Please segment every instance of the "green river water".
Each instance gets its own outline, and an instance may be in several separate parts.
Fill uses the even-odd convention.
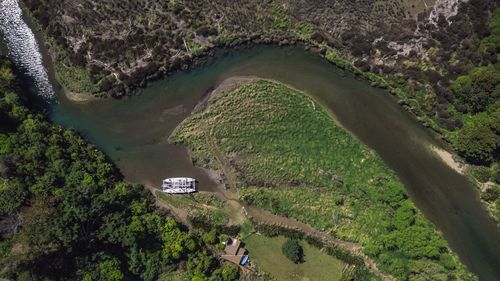
[[[419,208],[443,233],[452,248],[457,252],[464,263],[483,280],[500,280],[500,237],[499,230],[481,205],[475,188],[467,179],[450,168],[429,150],[429,144],[441,147],[441,143],[411,116],[385,91],[371,87],[366,82],[358,81],[349,73],[345,73],[322,59],[299,48],[284,48],[265,46],[246,50],[230,51],[220,56],[211,63],[188,72],[182,72],[153,83],[136,96],[121,100],[106,99],[82,103],[71,102],[58,90],[58,103],[50,106],[51,118],[57,123],[74,128],[86,136],[108,154],[129,181],[158,186],[163,178],[177,176],[193,177],[198,179],[202,190],[213,190],[216,185],[204,171],[193,166],[186,149],[168,144],[167,139],[172,130],[190,113],[201,97],[227,78],[234,76],[256,76],[277,80],[304,91],[333,112],[340,124],[367,145],[374,149],[397,174],[404,184],[410,196]]]

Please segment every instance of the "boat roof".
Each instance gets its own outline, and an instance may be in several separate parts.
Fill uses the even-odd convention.
[[[197,181],[193,178],[185,177],[176,177],[172,178],[167,178],[162,181],[178,181],[182,180],[193,181]]]

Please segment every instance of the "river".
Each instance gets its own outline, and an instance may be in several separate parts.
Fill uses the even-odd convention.
[[[77,129],[89,137],[91,141],[99,145],[118,165],[128,180],[149,184],[158,184],[162,178],[173,176],[190,176],[198,178],[203,189],[210,190],[215,186],[202,170],[193,167],[184,148],[168,144],[167,139],[172,130],[185,118],[203,95],[225,79],[234,76],[251,75],[278,80],[308,93],[333,112],[340,124],[377,152],[396,173],[405,185],[410,196],[422,212],[441,230],[453,249],[457,252],[465,263],[484,280],[500,280],[500,240],[498,230],[479,202],[475,187],[435,156],[428,148],[429,144],[441,147],[440,143],[410,115],[402,109],[387,92],[371,87],[365,82],[359,81],[316,56],[297,48],[260,47],[247,50],[230,52],[209,65],[186,73],[179,73],[167,79],[154,83],[137,96],[119,101],[109,99],[89,102],[84,104],[71,102],[62,95],[58,97],[59,103],[53,107],[51,115],[55,122]]]
[[[168,78],[153,83],[136,96],[121,100],[106,99],[79,103],[71,102],[62,93],[53,78],[53,71],[49,72],[59,102],[49,105],[50,115],[54,122],[76,129],[105,151],[121,170],[127,180],[157,186],[162,178],[173,176],[190,176],[198,179],[203,190],[213,190],[216,184],[200,169],[193,166],[187,152],[184,148],[168,144],[167,139],[172,130],[187,116],[203,95],[227,78],[234,76],[257,76],[277,80],[306,92],[334,113],[340,124],[381,156],[387,165],[395,171],[404,184],[411,198],[428,219],[435,223],[453,249],[467,266],[483,280],[500,280],[500,232],[481,205],[475,187],[464,177],[446,165],[429,149],[429,145],[443,147],[441,143],[411,116],[385,91],[371,87],[366,82],[358,81],[349,73],[345,73],[317,56],[298,48],[282,48],[271,46],[263,46],[245,50],[226,51],[211,63],[188,72],[180,72]],[[42,49],[49,70],[46,50]]]

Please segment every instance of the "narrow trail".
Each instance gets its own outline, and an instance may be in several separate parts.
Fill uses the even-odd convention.
[[[336,238],[325,232],[317,230],[308,224],[298,221],[292,218],[278,216],[255,206],[247,206],[239,200],[238,183],[238,175],[235,169],[226,156],[219,148],[217,144],[217,140],[208,133],[205,136],[207,146],[213,153],[215,164],[219,169],[208,173],[214,178],[215,182],[220,182],[214,195],[226,202],[225,210],[229,212],[230,216],[237,219],[232,220],[236,223],[240,223],[246,219],[251,219],[258,223],[279,225],[287,228],[296,229],[308,235],[319,238],[344,249],[357,256],[363,258],[366,267],[384,281],[395,281],[396,279],[392,276],[381,272],[378,268],[373,259],[362,253],[362,244],[346,241]],[[151,186],[147,186],[154,196],[158,207],[170,210],[179,221],[188,226],[188,211],[174,207],[157,196],[158,189]],[[213,91],[210,95],[219,94],[232,89],[238,85],[252,80],[252,78],[245,77],[223,82],[223,86]],[[203,130],[207,132],[206,128],[208,124],[201,124]]]
[[[159,208],[165,209],[170,211],[177,221],[178,221],[187,226],[188,224],[188,213],[187,211],[183,209],[177,208],[166,202],[162,200],[158,197],[157,192],[160,190],[150,185],[145,185],[146,188],[150,191],[153,196],[155,201],[155,205]]]
[[[350,252],[355,255],[362,257],[367,268],[384,281],[395,281],[396,279],[390,275],[382,273],[371,258],[362,253],[362,244],[345,241],[334,237],[325,232],[320,231],[307,224],[298,221],[294,219],[275,215],[263,209],[253,206],[244,206],[240,200],[230,198],[235,196],[234,192],[226,190],[221,187],[218,192],[219,197],[224,198],[228,206],[227,210],[231,212],[240,212],[255,222],[267,224],[274,224],[293,229],[297,229],[308,235],[316,237],[338,246]],[[188,218],[188,212],[183,209],[177,208],[162,200],[157,195],[158,189],[151,186],[147,186],[148,190],[150,190],[154,197],[156,206],[170,211],[178,221],[187,226],[189,225]],[[241,214],[230,214],[237,216]]]
[[[249,218],[259,223],[272,224],[280,225],[288,228],[297,229],[307,234],[324,240],[340,247],[355,255],[362,257],[367,268],[384,281],[395,281],[396,279],[392,276],[384,273],[379,270],[374,260],[366,255],[362,253],[362,245],[359,243],[349,242],[336,238],[325,232],[320,231],[307,224],[294,219],[275,215],[263,209],[253,206],[245,206],[239,199],[237,188],[238,177],[234,169],[222,152],[220,151],[214,138],[206,135],[207,143],[213,151],[220,168],[223,172],[226,178],[226,183],[229,189],[219,188],[219,191],[224,198],[226,198],[226,202],[233,202],[232,211],[238,210]],[[239,206],[238,208],[233,205]]]
[[[367,268],[384,281],[395,281],[396,279],[390,275],[381,272],[376,265],[373,259],[362,253],[362,245],[358,243],[350,242],[339,239],[332,236],[327,233],[318,230],[307,224],[298,221],[294,219],[278,216],[259,208],[252,206],[247,206],[245,209],[248,215],[255,221],[267,224],[275,224],[289,228],[297,229],[307,234],[324,240],[340,247],[350,252],[355,255],[362,257]]]

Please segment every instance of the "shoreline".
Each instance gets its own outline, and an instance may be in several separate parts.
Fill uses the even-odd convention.
[[[232,91],[241,86],[247,83],[260,79],[262,79],[256,76],[232,76],[227,78],[220,83],[213,89],[209,91],[201,97],[199,101],[191,112],[190,115],[198,113],[206,109],[208,105],[208,102],[210,98],[224,93]]]
[[[435,155],[437,157],[449,167],[458,173],[464,176],[466,176],[465,172],[468,166],[468,165],[463,162],[457,161],[457,159],[461,159],[460,158],[451,152],[449,151],[431,144],[428,144],[428,147]]]
[[[374,260],[362,252],[363,247],[361,243],[351,242],[337,238],[329,233],[315,228],[309,224],[298,220],[292,217],[287,217],[274,214],[264,209],[254,205],[248,205],[240,200],[239,191],[234,180],[238,177],[234,170],[226,166],[230,165],[222,159],[217,160],[222,165],[220,169],[216,169],[204,167],[200,167],[216,184],[215,192],[209,192],[225,202],[225,208],[229,213],[231,218],[236,217],[243,217],[250,220],[255,224],[261,224],[276,225],[290,229],[296,230],[320,239],[334,244],[356,256],[362,258],[367,269],[378,276],[381,280],[388,281],[396,280],[393,276],[385,272],[381,272]],[[217,86],[202,97],[191,113],[195,114],[207,109],[210,99],[218,95],[227,94],[241,86],[256,80],[264,80],[282,84],[299,92],[306,97],[310,98],[312,102],[316,102],[311,96],[284,83],[275,80],[257,77],[258,76],[233,76],[224,80]],[[329,114],[332,121],[339,125],[335,117]],[[181,122],[174,130],[172,134],[183,124]],[[191,158],[191,152],[188,150],[189,154]]]
[[[90,93],[79,93],[70,91],[62,84],[57,76],[56,72],[55,75],[57,81],[60,86],[61,84],[61,91],[62,93],[66,99],[73,103],[85,103],[93,101],[100,100],[100,98],[95,96]]]

